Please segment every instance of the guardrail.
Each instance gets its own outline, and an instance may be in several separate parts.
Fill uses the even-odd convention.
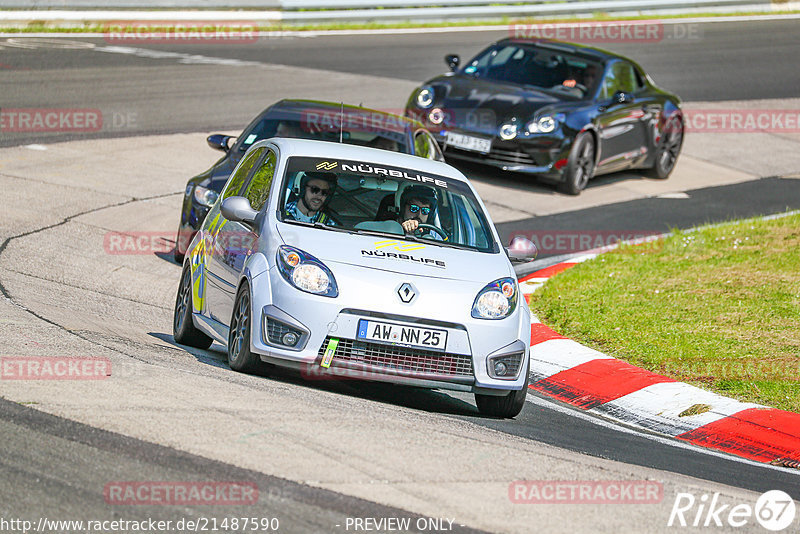
[[[531,18],[573,16],[579,17],[602,13],[639,13],[648,14],[669,13],[688,13],[700,11],[767,11],[800,8],[800,2],[783,2],[779,0],[543,0],[521,3],[517,0],[392,0],[345,0],[338,2],[319,0],[205,0],[201,5],[200,0],[106,0],[101,7],[97,0],[0,0],[0,24],[16,23],[21,24],[32,21],[61,22],[76,24],[131,20],[159,20],[163,21],[208,20],[220,21],[246,19],[256,23],[270,24],[310,24],[332,22],[366,22],[499,20],[513,18]]]

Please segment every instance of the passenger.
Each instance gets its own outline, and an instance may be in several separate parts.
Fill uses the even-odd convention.
[[[428,221],[434,222],[438,203],[436,191],[430,187],[418,185],[413,185],[406,188],[401,195],[399,221],[406,233],[412,233],[416,231],[420,224],[430,224]],[[428,230],[421,235],[435,240],[443,241],[443,237],[439,233]]]
[[[396,141],[385,137],[377,136],[369,142],[368,146],[381,149],[395,152],[399,152],[399,147]]]
[[[587,90],[591,90],[597,82],[598,74],[598,70],[596,66],[592,65],[588,65],[584,70],[582,74],[582,84]]]
[[[337,185],[337,177],[334,173],[322,172],[306,172],[301,180],[299,198],[286,204],[284,214],[287,219],[313,223],[319,222],[332,226],[337,225],[331,218],[326,209],[332,197]]]
[[[300,127],[295,123],[287,121],[279,121],[274,137],[295,138],[301,138],[305,137],[305,136]]]

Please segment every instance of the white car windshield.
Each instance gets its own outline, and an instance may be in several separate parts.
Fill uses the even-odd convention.
[[[279,219],[288,223],[312,225],[320,228],[400,236],[410,240],[424,240],[448,246],[473,249],[483,252],[497,252],[499,248],[493,237],[488,220],[469,187],[460,181],[437,175],[375,163],[311,157],[292,157],[288,160],[283,182]]]

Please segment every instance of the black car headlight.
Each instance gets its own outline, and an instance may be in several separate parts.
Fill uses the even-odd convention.
[[[418,107],[424,109],[428,109],[433,105],[435,97],[435,93],[433,87],[429,86],[423,86],[417,94],[415,98],[415,102]]]
[[[197,185],[194,189],[194,198],[197,203],[201,205],[209,208],[213,206],[219,196],[219,193],[211,189]]]
[[[504,140],[512,140],[517,136],[518,130],[517,123],[510,122],[501,125],[499,129],[499,137]]]
[[[488,284],[480,291],[475,300],[472,309],[472,317],[480,319],[502,319],[512,314],[516,308],[518,297],[518,291],[516,279],[510,278],[502,278]]]
[[[334,298],[338,296],[338,287],[331,271],[319,260],[313,256],[299,249],[282,244],[277,250],[277,267],[286,281],[299,290],[310,293]]]
[[[428,117],[429,122],[434,125],[440,125],[445,120],[446,116],[445,112],[440,108],[436,107],[438,108],[434,108],[429,112]]]
[[[565,115],[560,113],[559,114],[549,115],[545,115],[528,123],[526,128],[529,133],[549,133],[554,131],[560,122],[563,122]]]

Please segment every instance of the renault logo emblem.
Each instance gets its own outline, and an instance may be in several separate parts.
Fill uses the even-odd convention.
[[[399,297],[402,302],[408,304],[412,302],[416,298],[417,294],[416,288],[409,283],[404,283],[398,287],[397,293]]]

